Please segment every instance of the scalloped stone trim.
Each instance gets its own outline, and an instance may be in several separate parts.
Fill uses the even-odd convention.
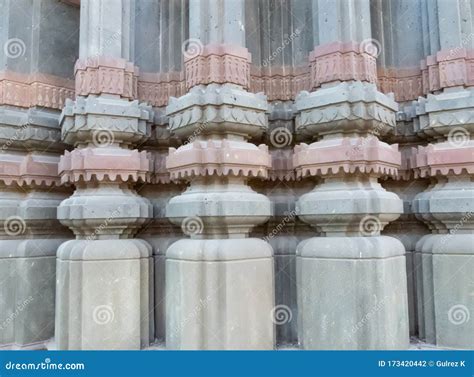
[[[0,154],[0,181],[7,185],[51,186],[60,186],[60,180],[57,173],[59,160],[59,156],[51,156],[39,155],[34,153],[30,153],[24,156],[18,155]]]
[[[214,175],[225,176],[259,177],[264,178],[268,178],[268,171],[271,167],[271,160],[267,146],[262,144],[257,147],[250,143],[239,141],[232,141],[225,139],[223,140],[217,140],[197,141],[183,146],[178,149],[172,148],[169,149],[169,155],[166,160],[166,167],[170,172],[171,180],[184,179],[196,176],[209,176]]]
[[[375,137],[371,136],[366,138],[361,137],[323,140],[309,145],[303,143],[295,146],[295,152],[293,156],[293,164],[298,178],[320,175],[332,175],[340,172],[351,173],[375,174],[385,176],[397,176],[399,168],[401,164],[401,157],[398,148],[398,144],[389,145],[382,142]]]
[[[81,180],[88,181],[95,179],[99,181],[129,181],[136,182],[140,180],[145,181],[149,180],[152,165],[146,151],[130,150],[115,148],[89,148],[76,149],[71,152],[66,151],[60,160],[58,169],[62,183],[77,182]]]
[[[446,142],[436,144],[430,144],[425,147],[419,146],[418,149],[413,148],[412,155],[412,159],[414,166],[415,177],[425,177],[441,175],[445,176],[450,175],[474,174],[474,145],[463,147],[456,147]]]

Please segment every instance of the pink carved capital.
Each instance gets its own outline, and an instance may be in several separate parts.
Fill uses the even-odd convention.
[[[76,149],[71,152],[66,151],[61,157],[58,169],[62,183],[68,182],[89,181],[95,179],[99,181],[115,181],[120,180],[124,182],[129,181],[135,182],[139,180],[146,181],[149,177],[151,169],[151,162],[147,157],[147,152],[143,151],[104,147],[104,148],[89,148]]]
[[[436,55],[430,56],[421,62],[420,66],[422,71],[423,87],[424,94],[440,90],[444,88],[458,86],[474,86],[474,50],[469,50],[460,47],[453,49],[439,51]]]
[[[347,81],[354,80],[375,83],[377,79],[376,60],[375,52],[370,49],[364,47],[364,43],[349,42],[345,43],[339,42],[334,42],[325,45],[317,46],[310,54],[311,78],[311,86],[313,90],[319,87],[323,84],[338,81]]]
[[[201,46],[196,53],[186,52],[184,61],[185,70],[186,88],[189,89],[194,86],[199,85],[207,85],[213,83],[221,84],[228,83],[238,84],[248,90],[250,79],[250,66],[251,56],[247,49],[239,46],[222,44],[218,45],[211,45]]]
[[[0,181],[7,185],[18,184],[16,185],[41,186],[60,186],[60,181],[57,172],[59,160],[58,156],[46,156],[33,153],[25,155],[18,155],[0,154]]]
[[[266,145],[261,145],[257,147],[249,143],[224,140],[216,140],[198,141],[183,146],[178,149],[172,148],[169,149],[169,155],[166,160],[166,167],[170,173],[173,180],[184,179],[188,177],[217,175],[232,176],[257,177],[267,178],[269,169],[271,168],[271,159]]]
[[[345,173],[370,173],[382,176],[396,176],[401,163],[401,158],[397,144],[389,145],[382,142],[375,137],[372,136],[365,138],[358,137],[352,138],[345,137],[337,140],[330,139],[317,142],[308,145],[304,143],[295,146],[293,158],[293,165],[295,166],[297,177],[302,177],[322,175],[333,175],[337,174],[341,171]]]
[[[123,98],[133,99],[137,97],[137,86],[138,68],[131,63],[123,59],[105,57],[101,56],[95,56],[84,59],[79,59],[76,63],[75,67],[76,83],[76,95],[86,96],[90,94],[99,95],[103,93],[108,94],[119,95]]]

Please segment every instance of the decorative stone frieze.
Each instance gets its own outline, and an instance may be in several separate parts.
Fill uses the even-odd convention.
[[[76,87],[76,95],[81,96],[107,94],[119,95],[122,98],[132,99],[137,97],[137,86],[138,68],[124,59],[112,58],[104,56],[93,56],[85,59],[79,59],[76,63],[75,67]]]
[[[339,42],[335,42],[318,46],[310,53],[311,79],[311,89],[313,90],[321,86],[322,84],[341,81],[355,80],[375,83],[377,79],[376,62],[376,51],[370,43],[366,44],[362,43],[349,42],[345,43]]]
[[[231,83],[241,86],[248,90],[250,78],[250,65],[251,57],[246,48],[235,46],[222,44],[220,45],[206,45],[201,48],[202,51],[193,51],[201,46],[191,46],[186,53],[184,62],[186,82],[186,88],[189,89],[197,85],[201,85]]]

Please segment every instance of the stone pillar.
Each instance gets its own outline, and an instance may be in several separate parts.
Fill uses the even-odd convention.
[[[154,263],[154,320],[156,340],[161,343],[165,341],[166,316],[165,255],[167,248],[174,242],[182,238],[181,228],[169,221],[165,214],[166,205],[171,198],[180,194],[184,188],[183,184],[171,181],[165,166],[165,162],[169,147],[178,147],[181,141],[170,133],[165,111],[170,96],[178,97],[185,93],[184,79],[181,48],[159,47],[162,46],[181,46],[184,41],[188,22],[186,0],[172,0],[168,1],[138,2],[135,18],[141,21],[136,23],[135,39],[136,43],[135,56],[136,63],[140,70],[138,85],[138,95],[140,100],[152,105],[154,116],[151,137],[138,148],[148,150],[153,161],[153,172],[150,183],[137,185],[139,194],[150,200],[153,206],[153,220],[140,231],[138,237],[145,239],[152,246]],[[192,141],[190,137],[185,143]]]
[[[63,141],[75,148],[63,155],[59,164],[60,181],[75,185],[75,193],[59,205],[58,219],[75,233],[76,239],[62,244],[58,250],[57,259],[56,341],[58,349],[139,349],[148,345],[154,335],[153,318],[153,267],[150,245],[145,241],[132,238],[143,224],[152,216],[152,207],[149,201],[137,195],[133,187],[135,183],[149,179],[151,163],[145,151],[140,152],[133,147],[150,137],[151,108],[136,101],[138,69],[133,65],[135,2],[123,0],[82,0],[81,4],[80,55],[75,67],[76,83],[76,101],[67,101],[61,116]]]
[[[268,220],[272,213],[270,200],[254,191],[246,184],[250,177],[266,178],[271,162],[266,145],[254,146],[247,139],[258,137],[267,129],[267,104],[265,95],[248,93],[250,74],[250,56],[244,45],[244,0],[194,0],[189,3],[190,37],[185,55],[185,75],[187,94],[177,99],[171,98],[167,110],[171,131],[183,140],[193,135],[193,141],[176,149],[171,148],[166,164],[173,180],[189,181],[190,185],[183,194],[170,200],[165,213],[173,223],[181,226],[188,239],[180,240],[169,247],[166,254],[166,269],[167,313],[166,336],[167,347],[173,349],[272,349],[274,345],[274,324],[272,320],[274,305],[274,279],[272,247],[261,239],[247,237],[252,228]]]
[[[76,9],[52,0],[36,1],[8,1],[2,1],[2,16],[0,22],[0,234],[0,348],[44,348],[54,335],[55,279],[56,250],[60,244],[72,237],[72,233],[56,220],[56,207],[71,192],[61,185],[57,171],[60,154],[64,152],[65,145],[59,141],[61,134],[58,119],[66,98],[72,98],[74,94],[73,67],[79,38],[73,33],[66,35],[60,29],[47,27],[59,17],[70,25],[73,31],[78,25],[79,15]]]
[[[426,341],[443,347],[472,349],[474,345],[473,337],[474,323],[471,318],[474,312],[474,301],[471,282],[474,269],[474,238],[473,231],[474,187],[472,182],[474,157],[473,125],[474,91],[474,72],[472,68],[474,63],[473,8],[470,2],[438,0],[435,5],[424,8],[424,16],[426,20],[428,33],[433,36],[428,42],[427,57],[421,64],[423,75],[423,89],[428,98],[419,100],[419,130],[429,137],[431,144],[418,148],[414,163],[418,176],[430,178],[430,186],[415,198],[413,204],[418,217],[428,225],[432,232],[417,243],[416,248],[422,271],[418,299],[420,327],[420,336]]]
[[[321,231],[323,236],[308,239],[299,244],[297,250],[297,285],[299,316],[299,340],[303,349],[403,349],[409,346],[405,250],[400,241],[394,238],[380,235],[381,230],[403,212],[402,201],[393,193],[387,192],[378,181],[381,177],[396,176],[402,160],[397,145],[390,146],[378,139],[395,127],[395,113],[398,108],[392,97],[383,94],[375,87],[377,46],[371,39],[369,1],[338,1],[319,1],[313,3],[316,48],[310,56],[312,93],[302,92],[296,99],[297,116],[296,121],[297,132],[313,138],[314,143],[296,145],[293,161],[298,177],[321,175],[322,181],[311,192],[301,196],[296,206],[298,216]]]

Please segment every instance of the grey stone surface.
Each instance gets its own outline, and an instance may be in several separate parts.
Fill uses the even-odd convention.
[[[167,304],[166,344],[168,349],[242,349],[253,350],[274,349],[274,323],[271,318],[274,307],[273,265],[272,250],[267,243],[258,239],[249,238],[244,239],[198,240],[182,240],[171,245],[167,252],[166,271],[167,282],[166,286]]]
[[[406,279],[404,249],[402,244],[394,238],[381,236],[379,237],[340,237],[312,238],[301,243],[297,250],[298,316],[300,346],[304,349],[407,349],[409,344],[408,325],[408,310],[406,296]]]

